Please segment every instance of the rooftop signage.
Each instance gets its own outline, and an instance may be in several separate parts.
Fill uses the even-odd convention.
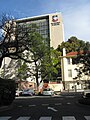
[[[60,23],[58,19],[58,15],[53,15],[52,18],[52,24],[51,22],[52,26],[54,26],[61,24]]]

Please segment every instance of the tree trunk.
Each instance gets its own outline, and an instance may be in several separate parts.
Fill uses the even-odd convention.
[[[36,77],[37,89],[39,85],[38,78],[38,67],[36,62],[35,60],[35,65],[36,70],[35,73],[36,71],[35,79]]]
[[[0,69],[2,65],[3,58],[2,56],[0,59]]]

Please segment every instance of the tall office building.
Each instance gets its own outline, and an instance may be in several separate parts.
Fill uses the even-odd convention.
[[[49,45],[55,49],[64,41],[64,33],[63,26],[62,17],[60,13],[52,13],[54,14],[49,14],[37,16],[26,18],[24,18],[16,20],[17,24],[32,24],[32,23],[36,24],[38,28],[37,27],[37,32],[39,32],[43,37],[44,38],[49,38],[50,41],[48,41]]]

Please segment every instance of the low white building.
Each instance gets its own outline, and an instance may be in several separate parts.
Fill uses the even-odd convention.
[[[62,80],[64,87],[65,90],[72,90],[77,91],[82,90],[86,87],[87,87],[88,84],[90,84],[90,76],[89,76],[82,74],[82,77],[77,77],[78,72],[77,72],[76,68],[77,69],[79,70],[82,65],[83,64],[73,64],[72,60],[74,56],[75,57],[77,54],[77,52],[71,52],[67,54],[66,53],[64,48],[63,51],[63,56],[61,58],[61,62],[62,76]]]

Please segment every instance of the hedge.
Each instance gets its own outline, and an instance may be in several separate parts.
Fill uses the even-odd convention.
[[[0,105],[8,105],[12,103],[15,98],[15,89],[16,91],[15,81],[14,81],[10,79],[4,79],[0,78]]]

